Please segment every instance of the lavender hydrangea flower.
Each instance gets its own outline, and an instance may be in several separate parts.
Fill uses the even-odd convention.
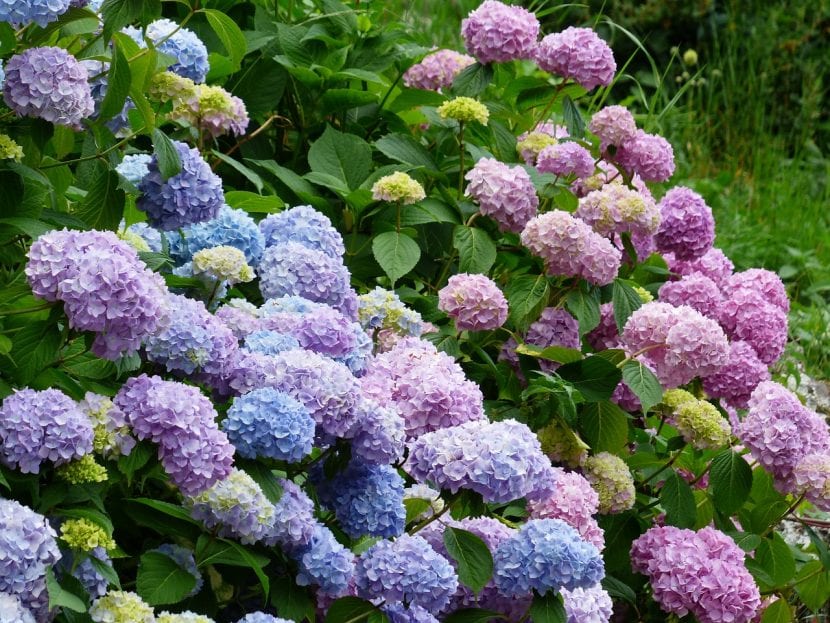
[[[431,613],[417,605],[405,606],[400,603],[396,603],[383,606],[382,609],[389,619],[391,623],[438,623],[438,619]]]
[[[814,504],[819,510],[830,511],[830,450],[820,453],[814,453],[803,457],[797,464],[793,472],[794,487],[795,491],[803,491],[806,499]]]
[[[410,88],[416,88],[440,92],[445,88],[449,88],[457,75],[465,68],[474,63],[475,59],[467,55],[461,54],[453,50],[441,49],[427,55],[418,63],[412,66],[404,73],[403,78],[404,85]]]
[[[347,588],[355,575],[355,562],[353,553],[337,542],[330,530],[318,523],[307,546],[291,553],[298,565],[297,584],[301,586],[316,585],[325,592],[331,594],[338,594]]]
[[[345,357],[357,347],[357,338],[352,321],[339,311],[327,306],[323,306],[311,313],[303,315],[299,320],[296,328],[292,333],[298,340],[301,347],[333,358]]]
[[[236,623],[292,623],[285,619],[261,612],[256,612],[248,614]]]
[[[621,263],[621,253],[610,241],[593,231],[588,224],[566,212],[559,210],[552,210],[529,221],[521,234],[521,241],[532,253],[543,258],[549,273],[554,275],[579,276],[596,285],[606,285],[616,277]]]
[[[618,348],[620,347],[620,338],[614,315],[612,303],[603,303],[600,308],[600,321],[596,328],[591,331],[585,336],[587,341],[595,351],[599,351]]]
[[[575,216],[586,222],[597,232],[605,236],[617,233],[630,232],[642,237],[652,236],[657,233],[661,220],[660,213],[656,205],[650,197],[620,184],[606,184],[601,189],[590,192],[579,200]]]
[[[615,157],[615,162],[630,174],[638,174],[645,182],[663,182],[668,180],[675,171],[674,153],[671,144],[661,136],[650,134],[638,129],[634,136],[623,141],[618,147]]]
[[[739,341],[733,341],[730,345],[729,359],[716,373],[703,378],[703,388],[709,396],[723,399],[729,404],[737,408],[746,408],[752,393],[759,383],[770,380],[771,376],[767,367],[759,358],[752,346],[745,342]]]
[[[520,166],[511,167],[492,158],[481,158],[465,176],[468,183],[465,194],[477,202],[481,213],[494,219],[502,231],[520,232],[531,218],[536,215],[539,203],[535,188],[527,172]]]
[[[290,396],[268,387],[263,387],[252,391],[234,400],[222,424],[222,428],[240,456],[251,459],[261,457],[292,462],[297,462],[311,452],[315,431],[315,422],[304,405]]]
[[[0,499],[0,593],[7,593],[18,598],[23,608],[30,611],[36,620],[46,620],[48,611],[48,595],[46,587],[46,571],[59,560],[61,556],[56,541],[56,534],[45,517],[13,500]]]
[[[525,497],[536,499],[553,486],[554,473],[549,460],[542,452],[539,440],[526,425],[512,419],[498,422],[475,421],[423,434],[409,444],[409,455],[405,464],[406,471],[419,482],[429,482],[454,493],[463,488],[480,493],[487,502],[506,502]]]
[[[234,298],[218,307],[214,314],[223,324],[231,330],[237,339],[243,340],[249,335],[259,331],[261,329],[259,315],[259,310],[245,299]]]
[[[0,461],[7,466],[25,473],[38,474],[44,460],[59,465],[73,461],[93,451],[93,424],[83,413],[76,402],[57,389],[37,391],[28,388],[17,391],[4,399],[0,408]]]
[[[723,289],[734,270],[734,265],[722,250],[712,247],[701,256],[693,260],[687,261],[677,259],[671,252],[664,255],[671,271],[682,276],[686,276],[697,273],[701,274],[709,278]]]
[[[196,148],[191,148],[179,141],[172,141],[181,162],[181,172],[167,179],[162,176],[155,153],[148,167],[149,172],[141,181],[138,187],[142,194],[137,201],[137,207],[147,214],[148,220],[153,227],[165,231],[173,230],[204,221],[216,218],[220,209],[224,204],[224,194],[222,188],[222,180],[215,174]]]
[[[532,129],[517,136],[517,151],[525,163],[529,166],[535,166],[537,158],[543,149],[549,146],[557,144],[559,139],[568,138],[569,134],[566,127],[548,122],[543,122],[538,124]]]
[[[589,91],[598,86],[610,85],[616,72],[616,63],[611,49],[592,29],[570,27],[561,32],[548,35],[542,39],[537,48],[534,57],[538,65],[544,70],[575,81]]]
[[[530,58],[539,33],[540,26],[535,14],[519,6],[508,6],[497,0],[485,0],[480,6],[469,14],[462,22],[461,29],[467,51],[482,63],[502,62],[518,59]]]
[[[245,336],[243,348],[249,351],[269,355],[275,355],[281,352],[301,347],[296,338],[290,335],[273,331],[263,330],[265,331],[255,331]]]
[[[231,246],[243,252],[248,263],[254,268],[258,265],[265,248],[265,240],[256,222],[243,210],[235,209],[223,204],[215,217],[205,221],[192,224],[182,228],[182,232],[172,231],[167,233],[171,257],[181,264],[192,260],[194,254],[205,249],[222,246]]]
[[[4,621],[8,621],[16,623],[36,623],[36,622],[31,612],[23,606],[20,600],[17,596],[4,592],[0,592],[0,620]]]
[[[578,178],[584,178],[593,174],[595,169],[594,160],[589,151],[574,141],[566,141],[545,147],[539,153],[536,160],[536,167],[542,173],[551,173],[557,176],[566,177],[573,175]]]
[[[573,527],[557,519],[537,519],[528,521],[512,536],[501,543],[494,553],[494,578],[496,587],[506,595],[520,596],[534,590],[541,594],[551,591],[556,592],[563,588],[571,590],[580,587],[585,588],[597,584],[605,575],[603,560],[595,547],[582,539]]]
[[[564,599],[564,606],[567,617],[567,623],[608,623],[613,613],[613,602],[607,591],[603,589],[600,584],[585,588],[576,588],[572,590],[562,589],[562,595]]]
[[[264,542],[269,546],[279,545],[289,552],[299,551],[309,545],[316,531],[316,521],[314,517],[314,503],[300,487],[292,481],[284,479],[277,479],[277,483],[283,491],[278,502],[274,506],[273,522],[265,535]]]
[[[604,151],[610,145],[620,145],[625,141],[633,138],[637,130],[636,123],[630,111],[623,106],[614,105],[604,107],[593,115],[589,124],[588,129],[600,139]]]
[[[601,552],[605,545],[604,534],[593,517],[599,510],[599,496],[586,478],[575,472],[568,472],[556,467],[554,486],[548,495],[528,504],[529,516],[534,519],[559,519],[576,529],[584,540],[592,544]]]
[[[673,252],[675,259],[688,261],[700,258],[712,247],[715,236],[715,224],[711,209],[699,194],[686,187],[678,186],[668,191],[658,205],[662,219],[659,230],[655,238],[660,252]]]
[[[349,272],[339,259],[334,258],[296,242],[267,247],[260,263],[260,289],[264,298],[268,299],[291,295],[300,296],[314,302],[325,303],[337,309],[350,318],[356,318],[357,306],[357,296],[351,288]]]
[[[661,286],[658,295],[660,301],[676,306],[686,305],[696,310],[708,318],[718,319],[723,301],[723,295],[717,284],[709,278],[701,274],[692,273],[683,277],[677,281],[668,281]]]
[[[123,230],[125,239],[129,236],[138,236],[144,243],[151,252],[162,253],[162,233],[151,227],[145,222],[135,223],[124,229],[123,224],[119,226],[119,230]]]
[[[777,361],[783,353],[786,345],[788,333],[788,317],[786,312],[766,299],[762,293],[753,290],[742,289],[734,291],[726,290],[723,304],[719,312],[719,321],[731,339],[744,341],[750,344],[764,364],[771,365]]]
[[[168,67],[170,71],[199,83],[204,82],[209,69],[208,52],[203,42],[190,30],[168,19],[160,19],[148,24],[144,36],[152,42],[160,53],[173,57],[176,61]],[[141,46],[146,45],[141,32],[135,28],[129,27],[124,31]]]
[[[454,319],[457,330],[482,330],[495,329],[503,325],[507,318],[508,312],[507,300],[496,284],[485,275],[461,273],[452,276],[445,287],[438,292],[438,308]]]
[[[3,88],[4,99],[7,105],[19,115],[40,118],[53,123],[79,129],[82,120],[93,114],[94,106],[86,70],[74,57],[60,47],[35,47],[10,58],[5,65],[6,79]]]
[[[574,317],[563,308],[550,307],[544,309],[538,319],[531,324],[525,337],[525,343],[542,348],[552,346],[559,346],[580,350],[580,339],[578,323]],[[539,360],[540,368],[546,372],[552,372],[558,368],[559,364],[545,360]]]
[[[450,563],[432,549],[427,541],[418,536],[403,535],[392,541],[379,541],[358,558],[355,578],[359,596],[369,599],[383,599],[389,602],[405,601],[411,605],[419,606],[434,614],[441,612],[457,589],[458,578]]]
[[[768,302],[786,312],[790,311],[790,306],[785,285],[778,275],[768,270],[755,268],[732,274],[723,288],[733,294],[743,292],[758,293]]]
[[[186,570],[194,579],[196,583],[193,589],[188,595],[188,597],[193,596],[199,593],[203,587],[204,581],[196,563],[194,553],[188,548],[173,544],[165,543],[158,547],[147,551],[161,553],[175,561],[180,568]]]
[[[371,399],[363,398],[358,405],[358,413],[356,427],[349,433],[352,437],[352,455],[367,463],[384,464],[391,464],[403,457],[406,434],[404,420],[393,405],[381,406]]]
[[[395,407],[404,419],[407,437],[412,438],[427,432],[484,418],[483,397],[478,386],[467,379],[459,365],[448,355],[439,352],[428,342],[412,338],[401,341],[392,349],[375,357],[361,381],[364,394],[381,405]]]
[[[345,248],[341,234],[333,226],[329,218],[309,205],[300,205],[267,217],[260,222],[259,227],[267,247],[277,246],[289,242],[295,242],[314,250],[319,251],[332,258],[340,258],[345,252]]]

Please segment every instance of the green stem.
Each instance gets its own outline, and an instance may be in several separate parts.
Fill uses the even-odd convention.
[[[568,82],[564,81],[556,86],[554,93],[550,101],[535,124],[534,125],[534,129],[545,120],[548,116],[553,106],[557,99],[559,94]]]
[[[465,162],[464,132],[464,123],[459,121],[459,168],[458,191],[459,200],[463,195],[464,174]]]
[[[139,131],[131,134],[115,144],[101,152],[92,155],[70,160],[61,161],[52,164],[42,165],[40,169],[46,169],[58,167],[70,164],[74,164],[88,161],[98,159],[118,149],[143,132],[144,128]]]
[[[669,460],[669,461],[656,471],[643,481],[642,482],[643,485],[647,484],[667,469],[672,466],[679,457],[682,451],[677,451]]]
[[[805,497],[805,493],[802,493],[788,508],[776,521],[772,522],[768,528],[764,532],[761,536],[762,538],[767,536],[775,527],[779,523],[794,511],[803,501]]]
[[[21,309],[16,309],[8,311],[0,311],[0,317],[6,316],[19,315],[31,313],[48,309],[52,307],[55,303],[44,303],[33,307]]]

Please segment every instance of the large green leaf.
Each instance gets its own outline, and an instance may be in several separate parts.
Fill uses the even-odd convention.
[[[180,173],[182,165],[178,150],[173,142],[165,133],[158,129],[153,129],[152,134],[154,149],[154,153],[158,162],[159,171],[165,180]]]
[[[795,589],[799,596],[806,606],[816,613],[830,601],[830,571],[824,568],[820,561],[815,560],[805,563],[795,578]]]
[[[332,603],[327,612],[325,618],[325,623],[358,623],[366,620],[372,617],[373,623],[388,623],[388,619],[384,613],[380,612],[377,606],[365,600],[355,597],[348,596],[337,599]],[[376,618],[380,614],[380,619]]]
[[[93,181],[84,200],[77,206],[75,214],[88,225],[92,228],[106,230],[115,230],[122,219],[124,209],[126,194],[120,187],[120,179],[117,173],[112,169],[101,167]]]
[[[566,298],[566,306],[578,320],[580,335],[584,335],[597,327],[600,321],[600,302],[599,291],[596,289],[589,289],[583,284],[580,288],[572,291]]]
[[[725,515],[731,515],[739,510],[748,498],[751,490],[753,478],[752,471],[745,459],[731,449],[722,451],[712,459],[709,481],[709,491],[718,510]]]
[[[784,586],[794,577],[796,569],[794,558],[789,546],[779,534],[773,532],[769,537],[763,540],[756,550],[754,560],[748,558],[747,566],[754,574],[757,569],[764,571],[759,577],[763,581],[769,581],[772,587]]]
[[[613,311],[616,325],[619,333],[622,334],[623,329],[628,319],[635,310],[642,306],[642,300],[639,295],[633,288],[631,283],[618,278],[613,281],[612,291]]]
[[[421,252],[417,243],[410,237],[398,232],[383,232],[374,238],[372,245],[373,255],[378,263],[393,283],[411,271],[415,266],[420,258]]]
[[[487,546],[481,538],[474,534],[465,530],[451,527],[444,529],[443,540],[449,554],[456,562],[458,575],[460,582],[477,593],[482,590],[492,576],[493,570],[493,558]]]
[[[521,275],[511,280],[506,287],[506,294],[509,305],[509,319],[517,328],[524,329],[538,314],[547,301],[549,290],[549,285],[545,275]]]
[[[494,71],[492,65],[483,65],[479,63],[473,63],[460,72],[455,78],[452,85],[452,92],[460,96],[475,97],[482,93],[492,81],[494,75]]]
[[[420,167],[432,173],[437,173],[438,169],[428,150],[409,134],[389,134],[377,140],[374,145],[378,150],[392,160],[415,167]]]
[[[666,513],[666,524],[686,528],[694,527],[696,520],[696,505],[693,493],[688,483],[674,471],[669,471],[660,492],[660,501]]]
[[[227,15],[220,11],[212,9],[204,9],[203,12],[206,17],[208,22],[225,48],[233,64],[235,69],[239,69],[242,59],[247,51],[247,42],[242,32],[237,24]]]
[[[794,615],[791,607],[787,601],[783,599],[779,599],[769,604],[765,609],[761,619],[761,623],[792,623],[794,620]]]
[[[530,613],[533,623],[566,623],[567,617],[564,607],[562,595],[551,591],[549,591],[543,595],[535,594],[530,609]]]
[[[579,429],[582,437],[590,446],[595,453],[605,451],[613,453],[617,453],[623,449],[628,439],[628,416],[619,406],[607,400],[589,403],[584,406],[579,419]]]
[[[486,274],[495,262],[497,250],[495,244],[486,232],[481,229],[464,225],[457,225],[454,230],[453,237],[453,245],[459,254],[459,271],[466,273],[479,273]]]
[[[121,113],[128,95],[132,82],[131,72],[129,63],[120,46],[115,45],[112,50],[112,60],[107,78],[107,89],[106,94],[101,104],[100,118],[104,120],[110,119]]]
[[[56,323],[51,321],[35,321],[27,324],[18,332],[14,336],[11,358],[16,365],[16,377],[21,385],[26,385],[38,375],[42,370],[56,359],[62,342],[61,333]]]
[[[78,596],[62,587],[55,578],[54,573],[51,567],[47,567],[46,572],[46,585],[49,601],[50,608],[66,608],[75,612],[87,612],[87,607],[83,600]]]
[[[593,355],[584,359],[561,366],[557,371],[558,375],[574,385],[588,402],[597,402],[606,400],[610,398],[622,377],[620,370],[604,358]]]
[[[359,188],[361,184],[370,174],[372,163],[370,145],[358,136],[342,133],[328,125],[322,136],[315,141],[309,150],[308,155],[309,165],[313,171],[330,175],[342,181],[351,191]]]
[[[646,412],[661,401],[663,396],[663,389],[653,372],[638,360],[632,360],[625,363],[622,368],[622,377],[624,382],[634,393],[639,399],[641,403],[643,412]]]
[[[182,601],[195,588],[196,578],[187,570],[179,566],[179,564],[171,558],[159,552],[146,552],[141,556],[136,580],[136,591],[148,604],[153,605],[173,604]]]

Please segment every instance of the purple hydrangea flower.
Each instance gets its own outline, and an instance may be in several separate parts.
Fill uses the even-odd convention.
[[[336,358],[345,357],[357,347],[357,334],[352,321],[339,311],[327,306],[321,306],[320,308],[301,316],[295,329],[292,333],[297,339],[301,347],[329,357]]]
[[[600,308],[600,321],[597,327],[595,328],[586,335],[586,339],[591,346],[596,351],[612,349],[620,348],[620,338],[614,315],[612,303],[603,303]]]
[[[595,547],[581,538],[575,529],[559,519],[534,519],[521,526],[515,534],[501,543],[494,553],[494,583],[504,594],[516,596],[527,594],[534,590],[541,594],[551,591],[557,592],[563,588],[570,590],[580,587],[586,588],[597,584],[605,575],[604,564],[599,552]]]
[[[152,42],[160,53],[173,57],[176,61],[168,67],[169,71],[190,79],[197,83],[204,82],[209,69],[208,52],[203,42],[191,31],[168,19],[159,19],[149,24],[143,36],[139,30],[132,27],[125,28],[125,32],[141,46],[145,46],[144,36]]]
[[[252,391],[234,400],[222,424],[222,428],[240,456],[251,459],[262,457],[291,462],[297,462],[311,452],[315,431],[315,422],[304,405],[290,396],[268,387],[263,387]]]
[[[34,23],[43,28],[55,21],[73,5],[69,0],[3,0],[0,4],[0,21],[9,23],[17,27],[24,26]]]
[[[569,312],[561,308],[550,307],[544,309],[538,319],[529,326],[525,339],[526,344],[544,348],[551,346],[559,346],[579,350],[581,345],[578,322]],[[540,368],[546,372],[551,372],[558,368],[559,364],[551,361],[539,360]]]
[[[481,213],[494,219],[502,231],[520,232],[531,218],[537,214],[538,198],[533,184],[527,172],[520,166],[511,167],[492,158],[481,158],[465,176],[467,182],[466,195],[472,197],[478,204]]]
[[[485,275],[461,273],[452,276],[445,287],[438,292],[438,308],[454,319],[457,330],[481,330],[496,329],[503,325],[507,318],[508,312],[507,300],[496,284]]]
[[[454,493],[463,488],[479,492],[487,502],[506,502],[525,497],[536,499],[552,488],[554,473],[549,460],[542,452],[539,440],[526,425],[513,420],[494,422],[482,420],[425,433],[409,444],[409,455],[405,464],[406,471],[419,482],[429,481],[442,489],[447,489]]]
[[[616,63],[611,49],[592,29],[570,27],[561,32],[548,35],[542,39],[537,48],[534,57],[538,65],[544,70],[575,81],[589,91],[598,86],[606,86],[612,83],[616,70]]]
[[[357,309],[357,296],[350,286],[350,274],[340,260],[296,242],[287,243],[267,247],[260,263],[260,289],[264,298],[269,299],[292,295],[303,297],[313,302],[325,303],[340,311],[349,318],[356,319]]]
[[[606,285],[616,278],[621,262],[621,253],[610,241],[592,230],[588,224],[566,212],[559,210],[553,210],[529,220],[521,234],[521,241],[533,254],[543,258],[549,273],[553,275],[579,276],[596,285]]]
[[[222,323],[230,329],[239,340],[244,340],[248,335],[260,330],[259,311],[255,306],[244,299],[239,298],[235,298],[218,307],[214,314]]]
[[[788,333],[788,317],[786,312],[766,299],[762,293],[745,289],[724,292],[724,301],[719,314],[719,321],[731,339],[744,341],[751,345],[764,364],[771,365],[777,361],[783,353],[786,345]]]
[[[409,68],[404,74],[403,79],[404,85],[410,88],[416,88],[440,92],[445,88],[449,88],[457,75],[466,67],[474,63],[475,59],[467,55],[461,54],[453,50],[441,49],[427,55],[419,62]]]
[[[608,592],[603,589],[600,584],[585,588],[576,588],[572,590],[562,589],[565,610],[567,615],[567,623],[608,623],[613,613],[613,602]]]
[[[721,288],[725,287],[734,270],[733,264],[722,250],[712,247],[701,256],[693,260],[686,261],[677,259],[671,252],[664,255],[671,271],[682,276],[686,276],[697,273],[701,274],[709,278]]]
[[[54,47],[35,47],[10,58],[5,65],[6,79],[3,88],[4,99],[7,105],[19,115],[40,118],[53,123],[80,129],[82,120],[93,114],[94,106],[86,68],[62,48]]]
[[[509,6],[496,0],[486,0],[464,19],[461,26],[466,49],[481,63],[503,62],[518,59],[526,59],[531,57],[538,37],[540,26],[536,16],[531,12],[519,6]]]
[[[746,408],[752,393],[759,383],[770,380],[771,376],[767,367],[760,359],[750,344],[740,341],[733,341],[730,345],[729,359],[716,373],[703,378],[703,388],[709,396],[722,399],[736,408]]]
[[[195,579],[196,583],[193,589],[188,595],[188,597],[198,594],[201,590],[204,583],[193,553],[190,549],[178,545],[166,543],[156,548],[148,551],[164,554],[176,562],[180,568],[187,571]]]
[[[709,318],[718,319],[723,301],[723,295],[717,284],[709,278],[701,274],[693,273],[682,277],[679,281],[668,281],[661,286],[658,293],[659,300],[678,307],[684,305],[691,307]]]
[[[205,249],[220,246],[229,246],[238,249],[244,253],[248,263],[254,268],[258,265],[264,251],[265,240],[257,224],[246,212],[223,205],[214,218],[189,225],[182,230],[184,237],[177,231],[167,233],[171,256],[179,263],[185,263],[192,260],[193,254]]]
[[[0,499],[0,593],[6,593],[18,598],[23,608],[30,611],[36,620],[48,620],[48,595],[46,587],[46,571],[60,559],[61,555],[56,542],[56,533],[45,517],[13,500]]]
[[[291,623],[291,621],[261,612],[256,612],[248,614],[236,623]]]
[[[789,312],[790,306],[785,285],[778,275],[768,270],[755,268],[732,274],[723,288],[733,294],[744,292],[752,292],[760,294],[764,300],[780,308],[785,312]]]
[[[0,592],[0,620],[4,621],[8,621],[16,623],[37,623],[34,618],[31,612],[23,606],[21,600],[16,596],[8,593]]]
[[[251,352],[259,353],[272,356],[284,351],[300,348],[300,345],[297,339],[291,335],[272,331],[264,330],[266,331],[255,331],[245,336],[243,348]]]
[[[578,207],[574,215],[589,224],[597,233],[607,236],[617,233],[629,232],[640,237],[649,237],[655,235],[660,225],[660,212],[651,197],[620,184],[611,183],[579,199]]]
[[[550,173],[562,177],[567,177],[573,175],[579,178],[585,178],[593,174],[595,169],[594,160],[589,151],[576,142],[566,141],[545,147],[539,154],[536,161],[536,168],[543,173]]]
[[[355,574],[355,562],[353,553],[336,541],[330,530],[318,523],[314,528],[313,534],[307,545],[291,554],[298,565],[297,584],[301,586],[316,585],[325,592],[331,594],[338,594],[347,589]]]
[[[439,623],[437,618],[427,610],[416,605],[406,606],[400,603],[396,603],[383,606],[382,609],[389,619],[391,623]]]
[[[391,406],[396,408],[405,421],[406,433],[410,439],[426,432],[457,425],[484,417],[482,393],[478,386],[467,379],[459,365],[449,356],[436,350],[431,344],[422,340],[412,338],[402,340],[392,349],[375,357],[361,381],[362,388],[365,394],[383,406]]]
[[[810,454],[802,458],[795,467],[793,474],[794,483],[793,488],[797,491],[803,491],[806,499],[814,504],[820,511],[830,511],[830,451]]]
[[[309,205],[300,205],[267,217],[260,222],[259,226],[267,247],[277,246],[289,242],[299,243],[309,248],[323,253],[332,258],[340,258],[345,252],[345,248],[341,234],[333,226],[329,218]]]
[[[535,166],[537,157],[541,151],[545,147],[556,143],[559,139],[568,138],[569,134],[566,126],[556,125],[550,122],[541,122],[532,129],[521,134],[517,138],[517,149],[523,161],[529,166]]]
[[[610,145],[619,145],[635,136],[637,130],[636,123],[630,111],[625,106],[614,105],[604,107],[593,115],[587,128],[601,140],[603,151]]]
[[[555,467],[555,479],[553,487],[546,496],[528,504],[529,516],[534,519],[559,519],[576,529],[584,540],[592,544],[601,552],[605,545],[604,534],[593,517],[599,510],[599,496],[586,478],[575,472],[568,472]]]
[[[90,117],[92,119],[99,119],[101,112],[101,106],[106,96],[109,87],[108,80],[111,63],[89,59],[80,61],[87,71],[91,94],[94,102],[94,110]],[[106,125],[114,135],[129,127],[129,111],[135,108],[133,100],[128,97],[119,113],[107,120]]]
[[[403,455],[406,435],[404,421],[393,404],[382,406],[370,399],[364,397],[357,406],[358,411],[357,422],[354,430],[350,431],[352,438],[352,455],[367,463],[390,464],[399,460]]]
[[[638,174],[645,182],[663,182],[668,180],[674,172],[675,168],[674,154],[671,144],[665,139],[658,135],[649,134],[638,129],[634,136],[622,142],[618,147],[615,157],[615,162],[630,174]]]
[[[264,541],[269,547],[278,544],[287,551],[297,551],[307,546],[310,542],[316,530],[316,521],[314,517],[314,503],[302,489],[292,481],[284,479],[277,479],[277,484],[283,489],[279,500],[274,506],[273,522],[266,534]]]
[[[655,237],[658,249],[662,252],[672,252],[676,259],[685,261],[694,260],[701,257],[712,247],[715,236],[715,224],[711,209],[699,194],[686,187],[678,186],[668,191],[658,205],[662,219],[659,230]]]
[[[97,546],[88,556],[76,564],[75,556],[71,552],[61,558],[58,564],[60,570],[67,573],[72,570],[71,575],[78,580],[91,598],[95,599],[103,596],[108,592],[109,582],[98,570],[92,562],[92,558],[112,568],[112,562],[105,548]]]
[[[418,536],[403,535],[392,541],[379,541],[359,557],[356,570],[356,582],[358,595],[367,599],[381,599],[391,602],[404,601],[409,604],[419,606],[434,614],[438,613],[446,606],[458,585],[457,575],[448,561],[433,550],[427,541]]]
[[[220,377],[207,377],[206,382],[222,396],[243,395],[255,389],[272,385],[277,372],[278,362],[275,356],[241,349],[232,358],[224,374]]]
[[[93,428],[91,420],[83,413],[76,402],[57,389],[38,391],[26,388],[15,392],[3,400],[0,410],[0,461],[7,466],[25,473],[38,474],[43,461],[49,461],[56,465],[67,463],[92,452],[93,444]]]

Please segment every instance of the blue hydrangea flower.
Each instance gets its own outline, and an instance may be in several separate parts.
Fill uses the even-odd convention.
[[[89,117],[96,120],[100,115],[100,109],[108,89],[108,74],[111,63],[89,59],[80,61],[87,71],[89,83],[94,104],[94,111]],[[119,113],[110,119],[106,121],[106,125],[115,135],[129,126],[129,119],[128,114],[130,110],[135,108],[134,102],[128,97]]]
[[[167,68],[176,74],[190,79],[197,83],[203,83],[209,70],[208,52],[203,42],[191,31],[168,19],[159,19],[149,24],[146,29],[145,35],[155,46],[160,53],[171,56],[177,60]],[[139,30],[133,27],[128,27],[123,30],[142,47],[146,46],[144,38]]]
[[[291,623],[293,622],[262,612],[256,612],[248,614],[236,623]]]
[[[355,574],[358,596],[370,600],[382,599],[390,603],[403,602],[421,607],[434,614],[440,612],[448,603],[458,586],[458,578],[451,564],[434,550],[424,538],[405,534],[392,541],[379,541],[359,557]]]
[[[5,82],[5,73],[4,66],[2,60],[0,60],[0,89],[1,91]]]
[[[35,23],[42,28],[55,21],[70,8],[70,0],[1,0],[0,5],[0,21],[11,23],[16,27]]]
[[[264,387],[252,391],[235,399],[227,414],[222,426],[240,456],[251,459],[261,457],[292,462],[297,462],[310,453],[313,445],[316,423],[302,403],[288,395],[269,387]]]
[[[346,252],[341,234],[333,227],[331,221],[322,213],[307,205],[292,208],[280,213],[270,215],[261,221],[259,227],[265,237],[266,247],[276,246],[289,242],[295,242],[314,250],[319,251],[332,258],[339,258]]]
[[[120,164],[116,167],[116,171],[131,183],[137,187],[141,181],[149,172],[149,165],[153,157],[148,154],[132,154],[130,155],[125,155]],[[144,226],[149,227],[145,222]]]
[[[322,304],[314,302],[301,296],[293,295],[281,295],[283,296],[270,298],[264,302],[260,309],[260,314],[264,318],[279,314],[297,314],[302,315],[322,308]]]
[[[222,205],[215,218],[183,228],[184,239],[178,231],[171,231],[168,235],[171,257],[181,264],[190,261],[195,253],[204,249],[220,246],[231,246],[245,253],[247,262],[254,268],[258,265],[264,249],[264,239],[255,221],[245,211]]]
[[[371,399],[363,398],[358,406],[358,417],[356,426],[352,433],[352,455],[359,458],[364,462],[380,464],[390,464],[396,462],[403,456],[405,441],[405,422],[393,405],[381,406]]]
[[[317,523],[308,545],[291,553],[298,566],[298,573],[296,579],[297,584],[301,586],[318,585],[323,592],[331,594],[338,594],[347,589],[354,575],[355,566],[352,552],[339,543],[329,529]]]
[[[400,603],[396,603],[383,606],[382,609],[389,619],[390,623],[438,623],[438,619],[433,614],[417,605],[411,605],[408,607]]]
[[[298,348],[300,347],[298,340],[293,336],[274,331],[264,330],[266,331],[256,331],[246,336],[243,348],[252,352],[256,352],[268,355],[275,355],[281,352]]]
[[[24,608],[20,600],[17,596],[2,592],[0,592],[0,621],[7,621],[17,623],[36,623],[32,614],[28,609]]]
[[[282,490],[282,495],[274,507],[274,520],[264,540],[267,546],[279,545],[288,552],[296,552],[308,546],[315,532],[317,523],[314,517],[314,503],[300,487],[292,481],[284,479],[278,479],[278,483]]]
[[[193,576],[196,582],[194,588],[188,595],[188,597],[193,596],[199,593],[203,585],[203,578],[197,566],[193,552],[189,549],[175,544],[164,544],[150,551],[161,553],[167,556],[176,562],[179,567],[185,570]]]
[[[371,337],[362,329],[359,323],[353,322],[349,325],[354,336],[355,347],[341,357],[335,357],[336,360],[346,365],[352,372],[355,376],[360,377],[365,373],[372,358],[374,348],[374,344]]]
[[[137,207],[146,213],[150,225],[165,232],[215,218],[224,203],[224,196],[221,179],[213,172],[198,150],[178,141],[172,141],[181,161],[181,172],[165,180],[160,172],[156,155],[153,156],[148,166],[149,171],[137,186],[142,194],[137,201]]]
[[[328,496],[324,502],[334,510],[340,526],[347,535],[353,538],[364,536],[374,536],[387,538],[400,535],[404,531],[406,512],[403,502],[404,492],[404,480],[392,466],[384,465],[361,464],[353,461],[349,467],[336,475],[324,488]]]
[[[595,546],[583,540],[574,528],[559,519],[541,519],[528,521],[509,539],[502,541],[494,553],[494,579],[496,587],[504,594],[514,596],[527,594],[534,590],[541,594],[551,591],[557,592],[563,588],[570,590],[589,587],[599,583],[605,575],[603,559]]]
[[[162,233],[151,227],[146,222],[139,222],[127,227],[126,231],[139,236],[145,241],[152,252],[158,253],[162,253]]]

